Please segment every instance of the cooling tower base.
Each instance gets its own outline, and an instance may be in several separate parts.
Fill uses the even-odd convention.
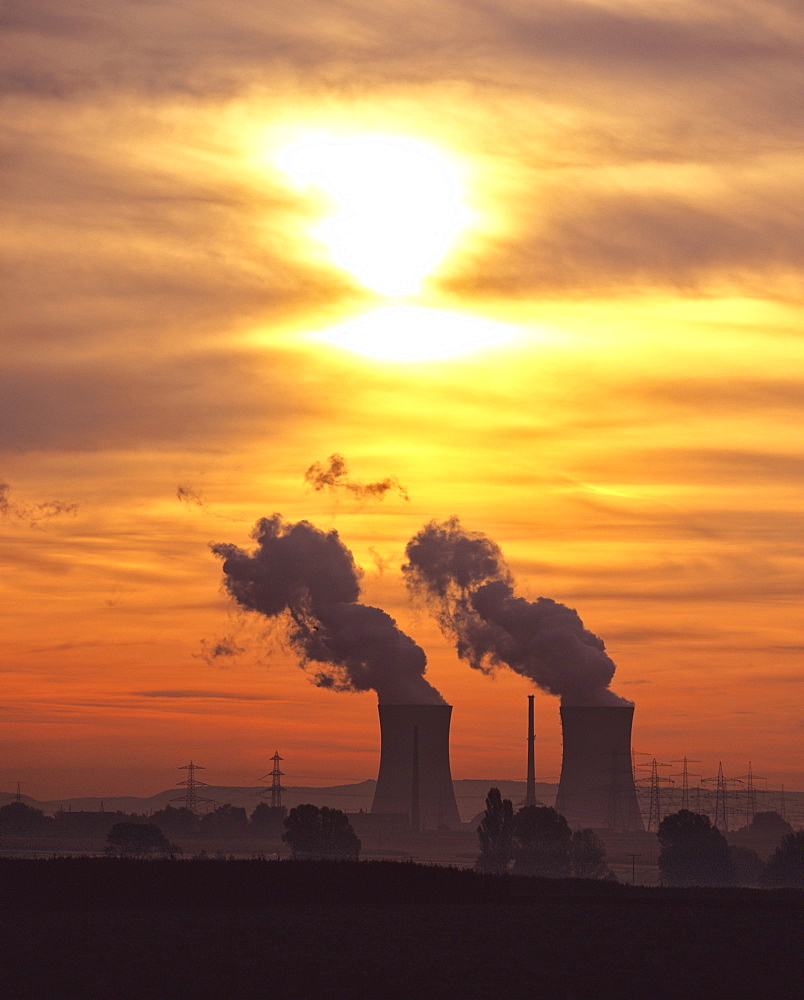
[[[407,816],[413,830],[462,829],[452,783],[449,755],[449,734],[452,705],[390,705],[378,705],[381,731],[381,759],[371,814],[402,814]]]
[[[638,803],[633,776],[631,752],[631,732],[634,706],[577,707],[562,706],[560,710],[563,736],[563,755],[561,776],[555,807],[567,820],[571,827],[631,831],[643,831],[644,825]]]

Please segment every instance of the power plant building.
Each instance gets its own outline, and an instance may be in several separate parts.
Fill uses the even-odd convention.
[[[562,706],[560,710],[563,738],[563,754],[561,775],[555,807],[573,828],[592,828],[625,831],[643,831],[644,825],[638,803],[632,768],[631,735],[634,707],[630,705],[617,706]]]
[[[411,830],[461,829],[461,825],[452,782],[449,752],[449,736],[452,706],[441,704],[380,704],[378,708],[381,733],[381,752],[379,770],[371,814],[407,815]]]

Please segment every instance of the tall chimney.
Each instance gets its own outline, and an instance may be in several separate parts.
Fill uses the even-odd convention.
[[[574,828],[592,828],[618,830],[644,830],[633,777],[631,753],[631,732],[634,706],[562,706],[560,710],[563,736],[563,758],[556,808]]]
[[[413,829],[416,821],[413,799],[418,798],[418,819],[421,830],[433,830],[443,826],[451,829],[460,829],[462,825],[458,811],[452,783],[449,755],[449,735],[452,705],[395,704],[380,704],[378,708],[381,733],[381,757],[371,813],[406,815]],[[418,780],[415,775],[414,758],[418,764]],[[413,789],[418,784],[418,795],[413,795]]]
[[[535,766],[535,730],[534,707],[534,695],[528,695],[528,744],[527,775],[526,806],[536,806]]]

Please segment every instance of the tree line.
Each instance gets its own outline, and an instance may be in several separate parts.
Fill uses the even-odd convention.
[[[176,808],[169,805],[149,815],[131,814],[120,812],[60,811],[51,817],[19,800],[0,807],[0,836],[23,836],[50,837],[58,839],[79,838],[104,839],[113,825],[123,823],[157,825],[167,836],[234,838],[254,835],[278,838],[284,829],[283,823],[288,811],[283,807],[273,807],[260,802],[249,816],[246,809],[229,804],[220,805],[210,812],[199,815],[184,807]]]
[[[362,846],[344,812],[304,803],[288,811],[260,803],[249,817],[244,808],[225,804],[200,817],[185,808],[167,807],[149,816],[114,813],[60,812],[53,818],[19,801],[0,807],[0,836],[106,837],[106,853],[127,857],[175,856],[183,851],[170,837],[234,837],[250,834],[285,842],[295,858],[359,859]],[[745,832],[776,836],[778,846],[766,863],[748,846],[728,842],[707,816],[684,809],[663,818],[657,834],[660,847],[658,861],[661,883],[672,886],[712,886],[751,885],[804,887],[804,831],[795,832],[777,813],[757,813]],[[499,789],[491,787],[486,799],[486,809],[478,828],[479,854],[474,868],[479,872],[557,878],[616,879],[605,863],[605,843],[595,830],[571,831],[566,819],[552,807],[526,806],[514,812],[511,800],[503,799]]]
[[[657,835],[660,847],[658,862],[662,884],[674,886],[713,886],[752,885],[804,887],[804,831],[795,832],[777,813],[757,813],[745,833],[777,835],[778,845],[766,864],[752,848],[738,844],[730,844],[707,816],[683,810],[662,819]],[[481,850],[476,865],[478,871],[549,877],[614,878],[605,863],[605,845],[599,835],[591,829],[572,832],[565,818],[552,808],[543,806],[526,806],[514,813],[512,802],[502,797],[498,788],[491,788],[486,799],[486,811],[477,831]]]
[[[339,810],[302,803],[283,817],[284,831],[280,838],[290,846],[294,859],[358,860],[362,846],[345,813]],[[107,836],[107,853],[115,856],[140,858],[156,856],[174,857],[182,852],[182,848],[168,841],[161,829],[154,823],[119,822],[113,825]]]

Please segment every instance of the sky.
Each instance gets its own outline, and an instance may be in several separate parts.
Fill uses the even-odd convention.
[[[407,542],[429,522],[453,518],[499,545],[522,598],[547,597],[574,608],[617,666],[611,690],[634,703],[635,758],[701,774],[758,775],[771,787],[803,788],[802,479],[804,180],[801,173],[804,13],[795,0],[343,0],[75,0],[19,0],[1,14],[3,347],[0,368],[0,528],[3,561],[0,648],[0,788],[45,800],[69,795],[154,794],[186,776],[177,769],[192,759],[210,784],[256,785],[279,749],[288,785],[326,785],[376,777],[379,742],[375,695],[316,687],[282,624],[233,601],[211,544],[254,550],[253,525],[274,514],[336,532],[362,571],[360,601],[383,609],[427,652],[427,679],[453,707],[452,776],[525,779],[527,679],[502,666],[489,675],[460,660],[427,606],[409,596],[402,570]],[[558,780],[561,750],[558,698],[536,689],[538,778]],[[304,473],[335,454],[345,463],[327,487]]]

